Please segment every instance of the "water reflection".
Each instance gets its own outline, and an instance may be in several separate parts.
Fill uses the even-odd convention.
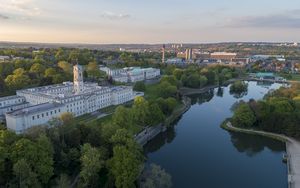
[[[241,133],[231,132],[230,135],[231,137],[231,141],[236,150],[241,153],[245,153],[247,156],[252,157],[264,150],[266,148],[274,152],[282,152],[283,149],[284,151],[285,145],[284,143],[278,143],[271,139],[265,137],[254,135],[245,134]]]
[[[210,89],[210,90],[204,93],[200,94],[191,95],[189,96],[191,99],[191,104],[193,105],[198,104],[202,104],[206,102],[209,102],[214,96],[214,89]]]
[[[223,97],[224,92],[224,88],[220,87],[217,89],[217,91],[216,96],[221,97]]]
[[[176,133],[175,129],[177,122],[182,118],[180,117],[174,123],[175,126],[169,127],[165,132],[161,133],[158,135],[152,140],[147,144],[145,145],[144,150],[145,153],[151,153],[157,151],[163,146],[168,143],[170,143],[175,139],[176,135]]]

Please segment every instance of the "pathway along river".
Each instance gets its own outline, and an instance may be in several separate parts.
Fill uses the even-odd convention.
[[[173,187],[184,188],[197,188],[201,187],[206,188],[287,188],[287,168],[286,164],[282,163],[282,156],[285,151],[285,144],[275,140],[259,136],[236,133],[230,133],[220,128],[220,124],[227,118],[232,116],[231,108],[234,103],[240,100],[248,101],[250,99],[261,99],[271,89],[276,89],[280,87],[280,83],[269,86],[260,85],[256,82],[249,82],[248,93],[243,96],[234,96],[229,93],[229,87],[225,87],[221,90],[217,89],[201,94],[191,96],[193,105],[175,124],[174,127],[159,135],[153,140],[145,146],[145,151],[148,158],[147,164],[154,163],[159,165],[167,171],[172,177]]]

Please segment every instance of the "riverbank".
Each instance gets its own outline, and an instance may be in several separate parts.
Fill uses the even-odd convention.
[[[136,142],[143,146],[145,145],[159,134],[166,131],[170,124],[180,117],[183,114],[191,107],[191,100],[187,97],[184,96],[182,100],[182,105],[175,109],[172,114],[168,117],[167,118],[164,123],[162,123],[156,126],[151,127],[147,127],[141,132],[135,136],[135,138]]]
[[[229,131],[239,132],[249,134],[264,136],[281,141],[286,143],[286,150],[288,158],[287,164],[288,168],[288,182],[289,188],[299,188],[300,186],[300,141],[297,140],[293,138],[288,137],[284,135],[267,132],[256,130],[246,129],[234,127],[230,122],[222,123],[221,127],[226,130]]]

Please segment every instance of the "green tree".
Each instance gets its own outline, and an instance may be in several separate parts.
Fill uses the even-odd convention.
[[[104,77],[105,73],[102,73],[102,71],[100,71],[98,64],[95,62],[90,62],[87,66],[86,70],[89,77],[93,78],[97,78]]]
[[[14,175],[16,176],[16,180],[18,187],[22,188],[25,187],[40,187],[39,180],[38,182],[37,176],[31,169],[31,167],[29,166],[27,161],[23,159],[20,159],[14,164],[13,169]]]
[[[117,107],[114,114],[112,119],[113,123],[119,127],[129,129],[132,125],[133,127],[133,113],[132,115],[131,110],[122,106],[118,106],[120,107]]]
[[[36,75],[41,76],[44,74],[46,67],[39,63],[35,63],[31,66],[30,71],[31,73],[35,73]]]
[[[85,187],[95,187],[99,184],[96,182],[100,181],[97,179],[99,178],[98,174],[103,166],[103,162],[101,158],[102,157],[100,152],[97,148],[93,148],[90,144],[84,144],[82,147],[82,154],[80,159],[82,168],[81,166],[80,176],[82,179],[83,183]]]
[[[148,125],[150,117],[149,107],[149,103],[142,97],[137,97],[134,99],[134,103],[133,105],[131,114],[132,112],[134,119],[134,120],[139,126],[143,127]]]
[[[205,76],[200,76],[199,80],[200,84],[201,89],[203,87],[207,84],[208,80]]]
[[[157,103],[154,103],[150,105],[149,110],[150,113],[149,118],[149,125],[154,125],[152,126],[158,125],[158,124],[163,122],[165,119],[164,113],[162,111]]]
[[[142,162],[139,157],[136,156],[135,153],[131,152],[129,149],[124,146],[115,146],[113,149],[113,156],[109,161],[109,169],[112,175],[114,176],[115,180],[115,186],[118,188],[129,188],[136,187],[134,183],[140,175],[142,167]]]
[[[9,75],[5,80],[5,83],[10,90],[15,90],[20,89],[29,85],[30,83],[30,79],[26,73],[24,69],[20,68],[14,71],[13,75]]]
[[[72,65],[69,63],[65,61],[62,61],[58,62],[58,67],[62,69],[65,73],[71,74],[72,72]]]
[[[239,105],[235,111],[234,116],[232,118],[232,122],[235,126],[246,127],[252,127],[256,120],[256,118],[253,111],[251,109],[248,104],[243,103]]]
[[[154,164],[151,164],[149,169],[144,170],[141,176],[140,185],[141,188],[168,188],[172,187],[172,182],[170,174],[169,174],[163,169],[159,166]]]
[[[47,77],[52,77],[57,74],[57,71],[53,68],[49,68],[45,70],[44,76]]]

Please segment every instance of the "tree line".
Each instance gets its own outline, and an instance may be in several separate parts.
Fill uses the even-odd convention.
[[[277,90],[273,91],[266,95],[264,99],[259,101],[251,100],[247,102],[241,101],[237,108],[235,109],[234,114],[231,120],[234,126],[249,128],[255,128],[271,132],[282,134],[293,137],[300,138],[300,124],[299,126],[300,118],[300,84],[295,84],[288,88],[282,87]]]

